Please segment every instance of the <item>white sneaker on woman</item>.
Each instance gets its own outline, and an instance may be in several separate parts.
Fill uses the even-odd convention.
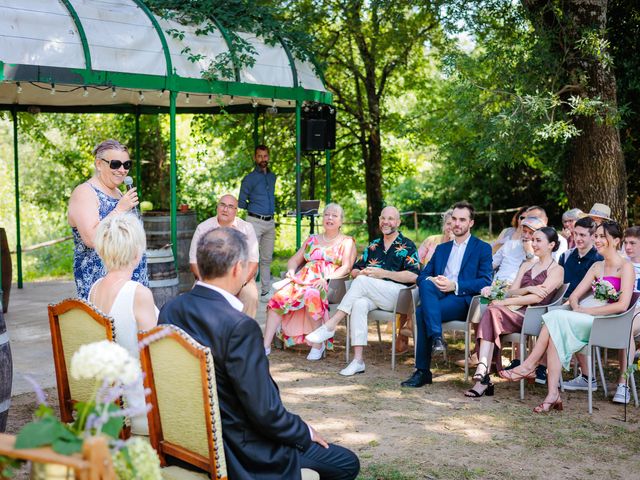
[[[311,361],[316,361],[322,359],[325,349],[325,344],[323,343],[321,347],[322,348],[317,349],[312,347],[307,357],[306,358]]]
[[[354,359],[348,366],[339,372],[340,375],[345,376],[351,376],[356,374],[365,373],[365,362]]]
[[[335,333],[335,330],[331,331],[323,324],[318,328],[307,335],[304,339],[311,343],[322,343],[329,339],[333,337]]]
[[[630,389],[627,385],[623,384],[618,384],[615,394],[612,401],[616,403],[627,404],[630,402],[631,398]]]

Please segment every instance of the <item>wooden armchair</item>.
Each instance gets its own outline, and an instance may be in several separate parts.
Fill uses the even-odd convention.
[[[72,478],[79,480],[117,480],[113,467],[106,437],[92,437],[85,440],[82,453],[69,456],[56,453],[49,446],[35,449],[15,449],[15,436],[0,433],[0,456],[5,456],[9,458],[28,461],[32,462],[33,466],[31,478],[57,478],[61,479]]]
[[[49,319],[60,411],[62,421],[67,422],[73,421],[73,404],[78,401],[86,401],[92,399],[93,391],[95,386],[93,382],[73,379],[69,373],[71,358],[80,346],[90,343],[105,340],[115,341],[114,321],[87,302],[77,298],[75,299],[67,299],[57,304],[48,306]]]
[[[170,325],[162,325],[139,335],[140,340],[145,345],[141,351],[141,362],[145,378],[145,387],[151,390],[150,401],[152,408],[148,413],[150,442],[158,453],[163,469],[163,480],[202,480],[207,478],[219,480],[227,479],[227,473],[213,359],[210,349],[201,345],[180,328]],[[167,457],[172,457],[206,472],[201,473],[174,466],[167,467]],[[302,480],[319,480],[319,475],[310,469],[302,469]]]

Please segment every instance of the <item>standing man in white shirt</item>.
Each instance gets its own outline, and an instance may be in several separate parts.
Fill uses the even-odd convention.
[[[217,215],[206,220],[198,225],[191,242],[189,256],[191,269],[197,279],[202,280],[198,270],[196,254],[198,242],[203,235],[209,231],[221,227],[228,227],[236,229],[245,235],[249,249],[248,268],[248,275],[245,283],[238,295],[239,300],[243,303],[243,312],[249,316],[255,318],[258,305],[258,292],[255,277],[258,267],[259,256],[257,238],[253,226],[249,223],[237,217],[238,201],[233,195],[227,194],[220,197],[217,206]]]

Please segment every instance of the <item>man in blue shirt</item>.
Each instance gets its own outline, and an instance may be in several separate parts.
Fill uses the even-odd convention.
[[[275,187],[276,175],[268,169],[269,155],[269,148],[264,145],[259,145],[255,148],[254,157],[256,168],[242,180],[238,203],[239,208],[246,209],[248,214],[247,220],[254,228],[259,245],[261,292],[261,296],[265,297],[269,292],[271,285],[270,265],[272,261],[275,239],[275,224],[274,220],[275,206]]]
[[[595,230],[595,222],[589,217],[585,217],[576,221],[574,228],[574,239],[576,247],[574,249],[568,250],[562,255],[558,264],[564,268],[564,282],[570,284],[565,296],[569,297],[574,290],[584,277],[592,264],[603,259],[597,252],[592,241],[592,235]]]

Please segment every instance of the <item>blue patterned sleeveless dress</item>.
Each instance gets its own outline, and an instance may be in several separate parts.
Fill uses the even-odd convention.
[[[92,285],[99,279],[106,275],[106,269],[101,259],[95,250],[85,245],[77,228],[72,227],[73,238],[74,242],[74,276],[77,289],[78,297],[87,300]],[[118,200],[111,197],[98,189],[89,183],[96,193],[99,203],[99,219],[102,220],[117,206]],[[146,254],[143,254],[141,261],[135,269],[131,279],[149,287],[148,279]]]

